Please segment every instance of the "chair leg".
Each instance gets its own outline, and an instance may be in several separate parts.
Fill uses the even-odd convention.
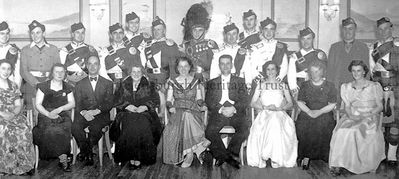
[[[104,136],[102,136],[98,142],[99,152],[99,158],[100,166],[103,166],[103,140]]]
[[[73,159],[72,163],[73,165],[76,163],[77,151],[77,147],[78,149],[77,143],[75,139],[76,138],[72,138],[73,143],[72,147],[73,153]]]
[[[113,161],[114,162],[112,153],[111,148],[111,144],[109,135],[109,131],[110,130],[106,131],[104,135],[105,135],[105,140],[107,149],[108,155],[113,165]]]
[[[245,140],[242,144],[240,150],[240,161],[242,166],[246,165],[245,164],[245,161],[244,156],[246,151],[247,150],[243,148],[246,148],[247,144],[247,140]]]
[[[39,168],[38,167],[39,161],[39,150],[37,145],[35,145],[35,169]]]

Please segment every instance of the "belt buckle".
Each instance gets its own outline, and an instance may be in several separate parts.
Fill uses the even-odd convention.
[[[383,91],[392,91],[393,90],[392,86],[387,86],[383,88]]]

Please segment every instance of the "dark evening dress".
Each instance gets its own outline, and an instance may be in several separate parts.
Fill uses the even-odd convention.
[[[69,111],[64,111],[59,114],[60,117],[56,119],[51,119],[42,114],[39,113],[38,118],[38,123],[33,129],[33,143],[39,147],[39,155],[41,159],[46,159],[55,158],[63,154],[69,154],[71,150],[70,148],[71,132],[71,123],[72,123]],[[73,92],[73,87],[65,82],[63,82],[63,86],[61,90],[57,91],[50,89],[51,80],[38,84],[37,86],[44,94],[44,98],[42,104],[47,111],[51,111],[55,109],[68,103],[67,95]]]
[[[305,112],[301,111],[296,122],[296,129],[298,140],[298,158],[301,159],[305,158],[315,159],[319,159],[323,160],[327,162],[329,157],[330,143],[332,132],[335,126],[336,122],[332,111],[321,115],[316,118],[312,118],[307,114]],[[319,86],[314,85],[310,79],[309,81],[303,82],[300,88],[298,96],[298,101],[303,101],[310,110],[318,110],[324,107],[330,103],[336,103],[336,96],[337,91],[335,88],[333,83],[325,81]]]
[[[122,82],[122,86],[116,93],[115,97],[116,101],[117,115],[115,121],[111,124],[110,134],[111,140],[115,141],[116,145],[115,150],[115,163],[131,161],[132,160],[140,161],[144,165],[150,165],[156,163],[157,150],[157,146],[160,140],[162,130],[160,120],[155,110],[158,105],[159,107],[159,95],[155,89],[155,85],[151,83],[144,77],[142,77],[136,91],[133,90],[133,79],[129,77]],[[142,105],[147,106],[148,110],[141,113],[131,112],[125,109],[129,104],[138,107]]]

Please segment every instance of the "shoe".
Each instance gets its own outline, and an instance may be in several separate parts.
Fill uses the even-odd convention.
[[[215,166],[220,167],[225,161],[222,159],[216,159]]]
[[[330,172],[333,177],[337,177],[337,176],[341,175],[341,171],[339,167],[332,167],[330,170]]]
[[[86,156],[85,161],[86,159],[85,166],[90,166],[94,165],[94,161],[93,156],[94,155],[90,154]]]
[[[69,162],[61,162],[63,163],[59,162],[59,164],[58,164],[61,169],[65,172],[71,172],[71,167]]]
[[[389,166],[394,167],[398,166],[398,161],[392,160],[387,160],[388,167]]]
[[[186,155],[183,162],[181,166],[182,168],[186,168],[190,167],[192,163],[194,158],[194,154],[192,153],[188,153],[190,154],[186,154]]]
[[[77,156],[77,160],[81,162],[85,161],[86,155],[82,153],[79,153]]]
[[[310,159],[308,158],[304,158],[302,161],[302,169],[304,170],[308,170],[309,169]]]
[[[31,169],[31,170],[20,175],[21,176],[33,176],[35,172],[35,169]]]
[[[230,164],[231,166],[237,169],[240,169],[240,162],[235,159],[231,156],[230,156],[226,159],[226,163]]]

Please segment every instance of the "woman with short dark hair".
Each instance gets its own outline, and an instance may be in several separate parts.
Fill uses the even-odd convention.
[[[301,111],[296,122],[296,129],[298,140],[298,161],[300,161],[303,169],[307,170],[309,167],[310,160],[322,160],[328,163],[328,158],[331,135],[335,125],[335,122],[332,110],[336,107],[336,90],[333,83],[325,80],[324,75],[326,71],[326,65],[324,61],[316,60],[309,64],[308,71],[309,69],[310,80],[306,81],[302,83],[299,91],[297,104]]]
[[[382,100],[383,98],[383,91],[381,85],[377,82],[368,81],[365,77],[368,71],[367,65],[363,61],[355,60],[350,63],[348,70],[352,73],[354,81],[341,85],[341,97],[344,103],[345,109],[345,113],[338,122],[333,132],[330,147],[331,145],[329,164],[333,175],[339,175],[342,167],[354,173],[359,174],[376,170],[383,159],[385,159],[385,146],[384,139],[380,124],[380,113],[383,108]]]
[[[163,150],[163,161],[167,164],[178,164],[182,163],[181,167],[185,168],[190,166],[193,160],[195,153],[202,164],[202,161],[200,156],[210,143],[205,137],[205,127],[201,111],[204,111],[208,108],[206,108],[203,96],[202,85],[199,79],[190,74],[192,67],[191,60],[185,57],[181,57],[177,59],[178,77],[175,78],[169,81],[169,86],[167,94],[167,107],[169,112],[171,113],[169,121],[165,128],[163,136],[164,147]]]
[[[33,143],[39,147],[39,155],[41,159],[48,159],[58,157],[60,161],[59,165],[65,172],[71,172],[70,163],[68,156],[70,154],[71,126],[71,117],[69,111],[75,106],[75,102],[73,94],[73,87],[64,81],[66,77],[66,69],[64,65],[58,63],[53,65],[50,72],[50,80],[37,84],[36,103],[36,108],[39,112],[37,125],[33,129]]]

